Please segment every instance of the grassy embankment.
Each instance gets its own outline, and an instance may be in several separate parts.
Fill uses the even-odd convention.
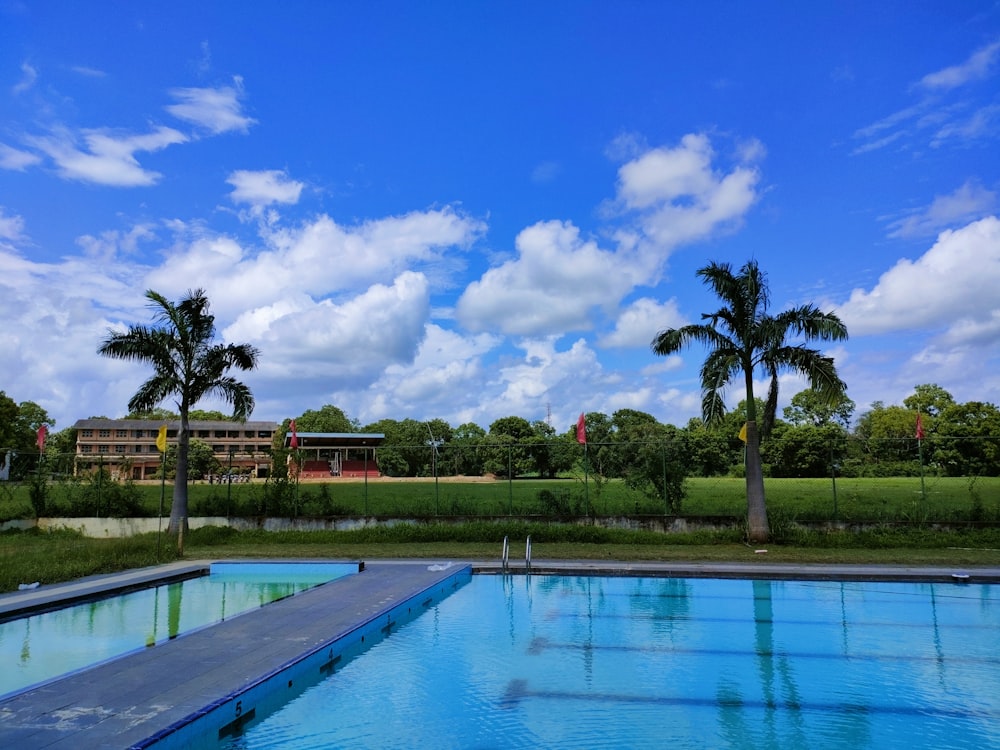
[[[474,522],[460,525],[428,524],[370,528],[354,531],[272,532],[237,532],[224,527],[207,528],[191,532],[185,542],[185,559],[277,558],[342,559],[409,558],[478,560],[499,558],[502,536],[511,538],[512,560],[522,555],[524,540],[531,534],[533,560],[558,559],[678,561],[729,561],[827,563],[873,563],[967,567],[1000,565],[1000,528],[977,528],[943,531],[921,527],[901,529],[883,528],[857,533],[790,532],[783,542],[767,544],[767,554],[759,554],[741,541],[739,530],[670,535],[555,524],[513,522],[498,523]],[[16,590],[18,584],[32,582],[53,583],[93,574],[111,572],[179,559],[171,538],[148,534],[122,540],[85,539],[73,533],[6,532],[0,535],[0,591]]]

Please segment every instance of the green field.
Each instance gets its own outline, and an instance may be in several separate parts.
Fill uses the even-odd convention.
[[[445,479],[355,481],[291,484],[276,482],[224,485],[196,482],[189,485],[189,511],[191,516],[357,516],[431,518],[438,516],[552,518],[592,515],[609,517],[669,515],[663,503],[614,481],[599,484],[578,479],[493,481],[460,481]],[[769,479],[765,482],[769,512],[782,519],[821,521],[1000,522],[1000,478],[904,478],[820,479]],[[128,508],[121,503],[122,485],[93,486],[70,481],[49,484],[45,516],[155,516],[160,502],[160,484],[131,485],[136,504]],[[687,480],[681,515],[741,517],[745,512],[745,484],[741,478],[696,478]],[[0,521],[34,517],[26,485],[0,484]],[[166,485],[164,512],[169,513],[172,486]]]

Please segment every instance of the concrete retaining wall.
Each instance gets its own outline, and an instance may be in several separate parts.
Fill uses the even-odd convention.
[[[429,519],[401,519],[365,517],[347,518],[261,518],[193,517],[189,519],[189,528],[194,529],[211,526],[231,527],[238,530],[293,531],[333,530],[346,531],[376,526],[390,527],[402,524],[420,525],[431,524],[457,524],[470,522],[470,518],[441,516]],[[14,520],[0,524],[0,530],[15,529],[25,530],[37,527],[42,530],[67,529],[78,531],[86,537],[97,538],[121,538],[139,534],[166,530],[169,519],[145,518],[41,518],[37,523],[33,520]],[[595,519],[583,518],[566,521],[573,524],[609,528],[650,531],[660,533],[682,533],[703,530],[715,530],[731,528],[739,523],[735,520],[715,518],[709,519],[675,517],[637,518],[621,517]],[[491,519],[496,522],[521,521],[546,521],[552,519],[498,517]]]

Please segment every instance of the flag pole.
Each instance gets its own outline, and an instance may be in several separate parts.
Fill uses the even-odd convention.
[[[162,529],[162,523],[163,509],[165,490],[165,452],[161,452],[161,490],[159,502],[158,521],[157,544],[157,561],[159,561],[161,543]]]
[[[167,425],[163,424],[159,429],[156,441],[157,447],[161,453],[161,490],[159,502],[158,519],[157,546],[157,561],[159,561],[162,532],[162,521],[165,490],[165,473],[166,441]]]
[[[576,432],[576,441],[584,446],[585,491],[585,508],[587,516],[590,517],[589,486],[589,454],[586,433],[585,413],[582,411],[577,421]]]

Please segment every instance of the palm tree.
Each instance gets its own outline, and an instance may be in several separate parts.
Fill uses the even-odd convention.
[[[169,531],[174,534],[187,527],[187,468],[190,439],[189,410],[208,394],[220,396],[234,407],[233,417],[244,422],[254,409],[254,399],[249,387],[226,374],[232,366],[248,372],[257,366],[258,350],[249,344],[213,344],[215,333],[214,316],[208,313],[209,303],[204,291],[198,288],[175,305],[153,289],[146,292],[157,326],[132,326],[125,332],[111,332],[98,349],[98,353],[112,358],[145,362],[153,366],[154,373],[135,393],[127,405],[130,412],[148,412],[169,397],[175,396],[180,419],[176,473],[169,526]]]
[[[698,270],[697,274],[725,304],[718,311],[701,315],[704,322],[658,332],[650,345],[657,355],[670,355],[696,341],[710,349],[700,371],[702,387],[702,415],[706,423],[718,421],[726,411],[722,391],[742,373],[746,389],[746,478],[749,538],[756,543],[766,541],[769,535],[760,452],[760,436],[767,435],[774,421],[777,404],[779,372],[791,370],[805,375],[818,396],[825,402],[834,403],[845,397],[846,385],[838,376],[833,359],[801,344],[788,344],[786,338],[793,336],[808,340],[845,340],[848,336],[846,328],[836,314],[823,312],[813,305],[804,305],[773,315],[768,314],[769,296],[766,277],[755,261],[749,261],[734,275],[731,265],[713,262]],[[753,390],[753,374],[758,370],[770,377],[770,387],[759,430],[756,403]]]

